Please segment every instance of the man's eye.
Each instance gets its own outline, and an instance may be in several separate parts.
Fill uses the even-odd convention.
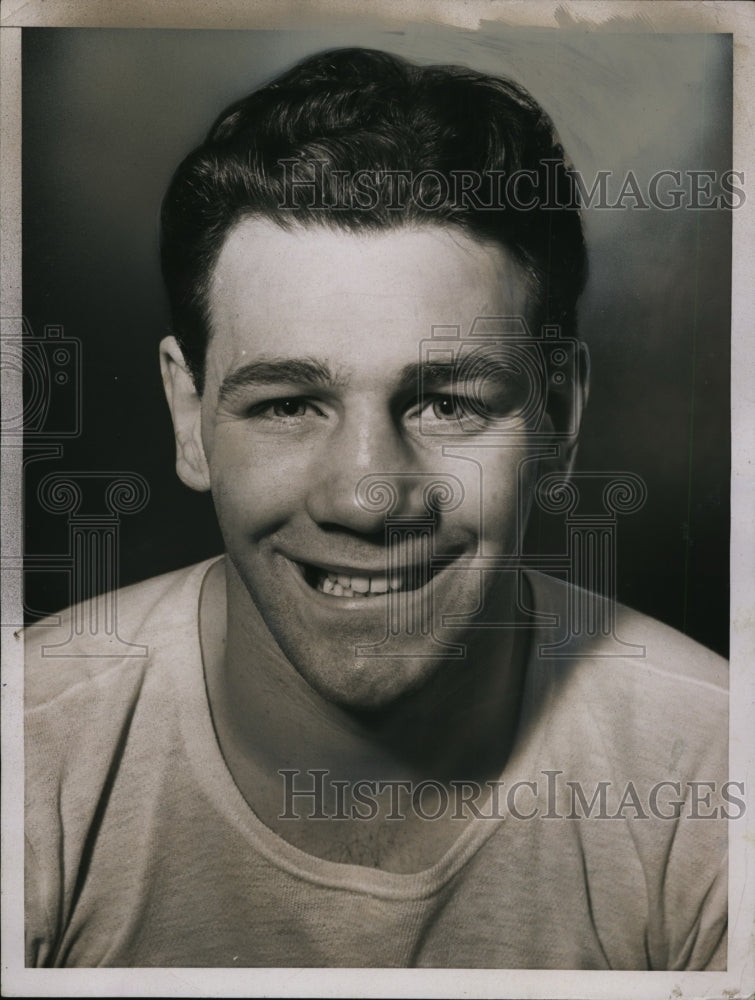
[[[469,411],[469,407],[466,401],[461,397],[450,395],[441,397],[433,401],[431,408],[434,417],[445,421],[462,419]]]
[[[269,405],[269,412],[276,417],[288,418],[304,416],[307,410],[307,403],[299,399],[284,399],[275,401]]]
[[[521,393],[517,391],[517,387],[505,383],[485,386],[484,390],[472,393],[449,392],[425,399],[422,418],[432,434],[431,427],[435,425],[438,433],[479,433],[487,427],[516,419],[521,410]]]
[[[247,416],[263,420],[296,421],[303,419],[309,414],[322,415],[322,411],[306,398],[296,397],[281,398],[258,403],[250,407],[247,412]]]

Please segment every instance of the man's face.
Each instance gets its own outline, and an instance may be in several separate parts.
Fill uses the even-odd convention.
[[[539,430],[521,416],[522,387],[515,370],[506,371],[502,342],[490,341],[486,379],[471,385],[442,362],[425,369],[419,394],[420,342],[430,337],[434,325],[459,325],[463,338],[477,316],[532,316],[533,302],[523,270],[500,248],[481,244],[457,230],[429,227],[361,235],[308,227],[284,231],[267,220],[246,219],[230,232],[215,267],[210,293],[211,330],[201,411],[201,435],[214,501],[242,603],[251,597],[280,648],[303,678],[325,698],[351,708],[382,707],[423,683],[444,660],[441,642],[466,644],[472,634],[462,625],[443,625],[443,615],[473,614],[483,601],[501,621],[511,612],[513,574],[479,571],[475,558],[512,556],[525,519],[534,466],[532,444]],[[385,508],[365,477],[378,475],[396,491],[392,515],[413,516],[415,523],[395,521],[389,564]],[[423,491],[434,480],[450,484],[459,502],[454,509],[428,512]],[[391,624],[396,634],[377,657],[356,648],[381,643]],[[473,415],[467,399],[476,398]]]

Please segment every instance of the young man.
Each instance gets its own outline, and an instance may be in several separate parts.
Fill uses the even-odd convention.
[[[564,155],[542,110],[516,85],[459,68],[417,68],[384,53],[347,49],[312,58],[226,111],[174,176],[163,210],[163,262],[175,332],[161,344],[162,371],[176,436],[178,474],[192,489],[212,490],[226,556],[119,592],[118,634],[147,648],[146,657],[95,656],[64,614],[60,641],[49,627],[28,632],[28,963],[57,966],[407,966],[644,969],[720,968],[725,965],[726,823],[738,804],[726,786],[726,677],[722,661],[665,626],[526,567],[520,543],[534,498],[553,511],[578,503],[568,480],[588,385],[587,353],[575,338],[575,310],[586,266],[579,212]],[[599,545],[598,569],[610,567],[609,535],[583,536],[586,555]],[[624,504],[637,484],[627,477],[612,502]],[[62,660],[52,647],[70,637]]]

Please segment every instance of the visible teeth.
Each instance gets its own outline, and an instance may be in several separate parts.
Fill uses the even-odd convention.
[[[362,597],[385,594],[390,590],[395,591],[405,588],[407,584],[406,573],[394,573],[389,576],[352,576],[323,571],[317,585],[317,589],[327,594],[340,597]]]

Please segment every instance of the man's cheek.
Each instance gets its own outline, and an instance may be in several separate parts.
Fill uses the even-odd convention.
[[[509,466],[504,468],[482,470],[482,479],[480,495],[480,510],[484,536],[482,540],[483,553],[493,554],[499,552],[509,554],[516,549],[517,522],[520,516],[526,518],[528,507],[527,501],[530,488],[526,480],[518,483],[517,468]]]
[[[249,533],[272,529],[291,516],[304,500],[300,483],[295,482],[285,469],[271,469],[262,464],[257,464],[247,459],[242,463],[229,461],[211,468],[212,492],[218,518],[224,531]]]

